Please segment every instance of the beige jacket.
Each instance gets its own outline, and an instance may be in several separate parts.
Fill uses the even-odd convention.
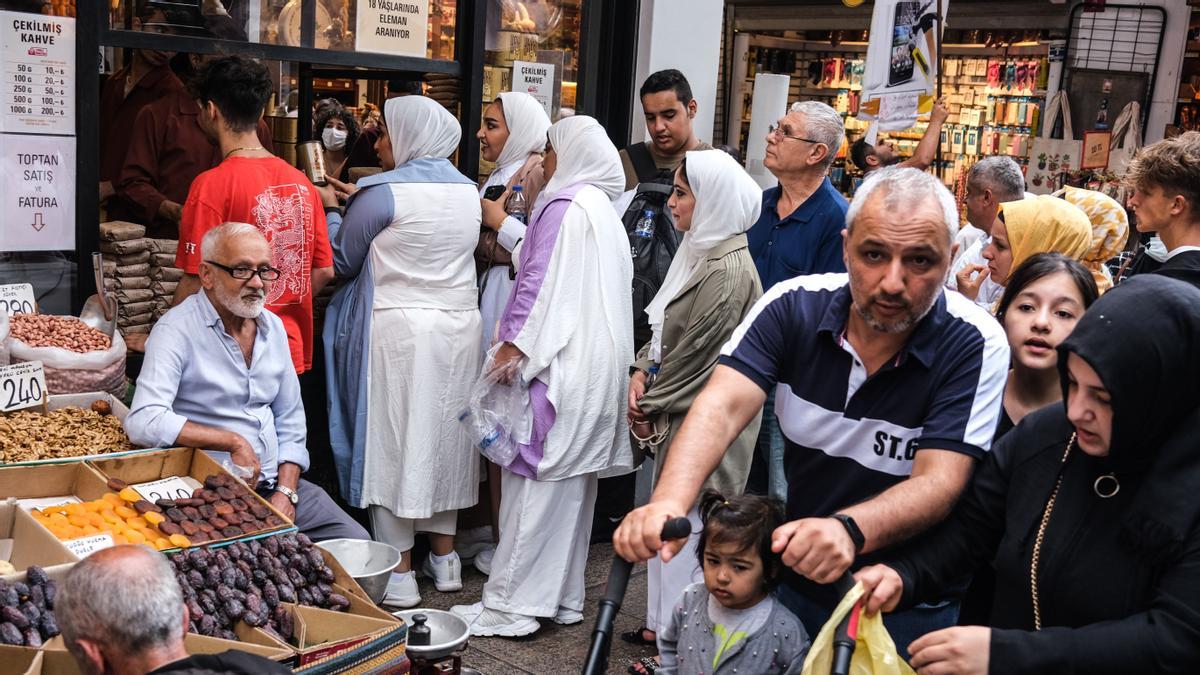
[[[656,471],[661,471],[672,440],[679,430],[692,403],[704,386],[717,364],[721,349],[763,292],[753,260],[749,253],[746,235],[733,236],[710,251],[704,267],[697,271],[668,306],[664,318],[662,341],[662,360],[657,377],[640,402],[640,409],[654,421],[656,430],[670,430],[655,452],[657,462]],[[750,423],[728,449],[722,462],[705,484],[727,495],[741,494],[744,490],[761,420],[761,412]],[[653,363],[647,357],[649,344],[640,351],[633,367],[648,372]]]

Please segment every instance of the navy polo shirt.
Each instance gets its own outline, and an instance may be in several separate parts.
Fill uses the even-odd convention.
[[[768,290],[778,282],[804,275],[845,272],[841,232],[845,227],[845,219],[848,203],[826,177],[819,189],[784,219],[777,217],[776,208],[782,192],[779,186],[764,191],[760,217],[747,233],[750,252],[754,260],[763,288]]]
[[[723,349],[720,363],[738,370],[768,392],[775,390],[775,407],[785,444],[784,463],[788,481],[787,510],[789,520],[827,516],[872,497],[909,477],[917,453],[928,448],[960,452],[979,459],[989,449],[1000,412],[1009,362],[1009,347],[1005,334],[993,317],[960,294],[943,291],[927,315],[920,321],[897,357],[870,376],[845,335],[851,302],[847,274],[828,274],[795,278],[777,285],[760,299]],[[861,556],[857,564],[868,564],[873,556]]]

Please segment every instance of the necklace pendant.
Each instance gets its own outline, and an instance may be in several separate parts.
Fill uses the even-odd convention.
[[[1102,475],[1095,480],[1093,487],[1095,494],[1103,499],[1111,498],[1119,494],[1120,486],[1119,482],[1113,473]]]

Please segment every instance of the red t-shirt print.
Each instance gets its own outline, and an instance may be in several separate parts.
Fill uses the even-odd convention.
[[[323,208],[319,195],[302,173],[278,158],[255,158],[233,157],[197,177],[189,192],[181,221],[177,265],[189,274],[197,274],[200,261],[200,242],[206,232],[224,222],[245,222],[258,226],[271,246],[272,265],[281,270],[281,277],[272,283],[267,296],[267,308],[280,316],[287,331],[294,364],[299,374],[310,369],[313,344],[313,321],[311,275],[313,269],[332,266],[333,260]]]

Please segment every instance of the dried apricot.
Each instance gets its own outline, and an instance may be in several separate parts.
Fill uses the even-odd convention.
[[[107,493],[101,498],[105,501],[115,506],[122,505],[124,502],[117,493]]]
[[[171,544],[169,540],[165,538],[160,537],[154,540],[154,546],[157,550],[161,551],[171,547]]]
[[[153,512],[147,512],[142,516],[147,522],[152,524],[157,525],[165,521],[165,517],[161,513]]]
[[[123,534],[130,544],[141,544],[146,543],[146,537],[142,532],[136,529],[129,529]]]
[[[119,506],[114,509],[115,513],[125,519],[137,517],[137,512],[133,509],[128,506]]]
[[[73,513],[67,516],[67,521],[74,526],[81,527],[88,524],[87,516],[77,513]]]
[[[141,495],[137,491],[132,488],[126,487],[119,492],[119,496],[126,502],[133,503],[143,499]]]
[[[170,543],[178,547],[185,548],[191,546],[191,542],[186,536],[179,534],[172,534],[169,538]]]
[[[134,528],[140,530],[148,529],[150,525],[143,517],[137,516],[139,517],[130,518],[125,521],[130,528]]]

